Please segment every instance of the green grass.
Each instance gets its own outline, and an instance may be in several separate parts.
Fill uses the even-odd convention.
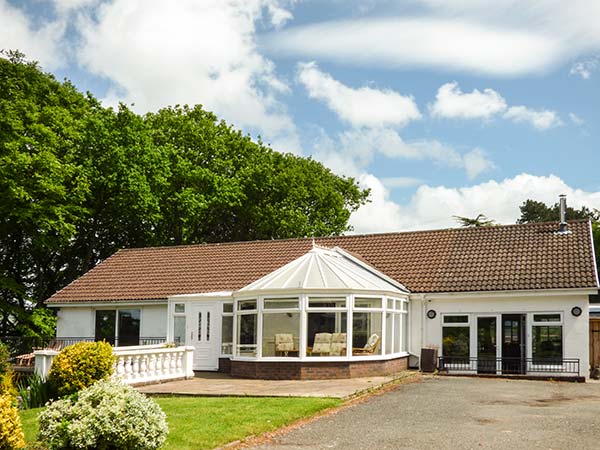
[[[200,397],[164,397],[155,399],[167,415],[170,431],[164,450],[190,450],[211,449],[239,439],[273,430],[302,418],[309,417],[322,410],[341,404],[341,400],[326,398],[250,398],[216,397],[212,398]],[[36,418],[42,408],[20,411],[27,442],[35,441],[38,426]]]
[[[37,417],[39,413],[44,409],[42,408],[33,408],[35,409],[23,410],[19,411],[25,436],[26,442],[31,442],[35,441],[38,433],[38,424]]]

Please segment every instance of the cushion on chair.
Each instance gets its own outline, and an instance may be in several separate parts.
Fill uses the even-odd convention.
[[[292,334],[275,334],[275,340],[276,350],[277,352],[294,351],[294,342]]]
[[[379,336],[378,335],[374,333],[369,338],[367,342],[364,347],[365,350],[374,351],[377,344],[379,340]]]
[[[331,350],[331,337],[332,337],[331,333],[316,333],[315,336],[314,342],[312,350],[312,353],[326,354],[330,354]]]
[[[341,356],[345,354],[346,346],[346,333],[333,333],[331,340],[331,352],[330,352],[332,356]]]

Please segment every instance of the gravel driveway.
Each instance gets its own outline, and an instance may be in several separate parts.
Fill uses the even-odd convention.
[[[428,377],[417,383],[403,385],[396,389],[307,424],[275,438],[274,442],[254,448],[271,449],[430,449],[434,450],[455,449],[546,449],[559,450],[600,449],[600,384],[593,383],[579,384],[536,381],[440,377]]]

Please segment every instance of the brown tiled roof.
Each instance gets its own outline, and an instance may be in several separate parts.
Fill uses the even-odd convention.
[[[588,221],[574,221],[569,224],[570,234],[556,234],[557,223],[549,223],[409,232],[318,238],[315,243],[329,247],[338,246],[358,256],[379,270],[403,284],[413,292],[456,292],[596,287],[596,275]],[[164,299],[175,294],[237,290],[302,255],[311,248],[311,238],[134,249],[121,250],[51,297],[49,303]]]

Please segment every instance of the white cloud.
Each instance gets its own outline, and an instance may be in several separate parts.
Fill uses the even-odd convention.
[[[322,101],[343,120],[355,127],[380,127],[393,125],[402,126],[410,121],[419,119],[421,115],[413,97],[404,96],[392,90],[380,90],[369,87],[351,88],[334,79],[328,74],[321,71],[315,62],[298,64],[298,79],[307,90],[310,97]]]
[[[477,177],[482,173],[489,171],[495,168],[495,164],[491,161],[490,161],[482,150],[477,147],[463,156],[463,162],[468,178],[471,180]]]
[[[523,106],[512,106],[507,110],[503,116],[505,118],[517,122],[527,122],[539,130],[543,130],[562,125],[562,121],[556,112],[547,110],[536,110]]]
[[[264,42],[271,52],[306,58],[326,59],[347,64],[395,68],[402,67],[429,67],[458,70],[496,75],[511,76],[532,72],[538,72],[560,60],[566,49],[550,34],[536,33],[529,30],[517,30],[451,18],[427,17],[398,17],[386,18],[379,17],[325,22],[294,27],[266,36]]]
[[[570,112],[569,115],[570,120],[571,120],[574,124],[579,126],[584,124],[585,123],[584,119],[580,118],[579,116],[572,112]]]
[[[49,22],[39,28],[35,27],[23,11],[10,5],[6,0],[0,0],[0,49],[9,50],[18,50],[25,53],[27,59],[39,61],[45,70],[51,70],[61,66],[64,62],[65,56],[59,42],[65,30],[65,22],[61,20]]]
[[[414,0],[408,9],[405,2],[380,2],[379,8],[375,7],[368,18],[351,18],[293,27],[280,34],[272,34],[267,40],[269,47],[274,51],[305,58],[336,61],[340,63],[374,67],[425,67],[481,73],[498,76],[513,76],[544,72],[588,53],[600,50],[600,30],[597,19],[600,15],[600,2],[585,0],[571,0],[566,8],[563,0],[497,0],[492,3],[475,0],[450,1],[446,0]],[[338,16],[354,14],[346,10],[340,11]]]
[[[600,68],[600,56],[596,56],[586,60],[577,62],[572,65],[570,72],[571,75],[578,75],[582,78],[586,80],[591,78],[593,72]]]
[[[470,179],[475,178],[485,171],[489,171],[495,167],[482,150],[475,149],[463,155],[451,147],[435,140],[420,140],[405,142],[395,130],[388,128],[364,128],[347,130],[338,134],[334,140],[321,129],[313,147],[313,156],[337,173],[357,177],[364,173],[377,153],[393,159],[423,160],[431,161],[436,164],[456,169],[464,169]]]
[[[481,213],[501,224],[515,223],[520,215],[519,207],[526,199],[533,199],[549,204],[557,203],[559,194],[566,194],[569,206],[577,208],[584,206],[600,209],[600,192],[588,192],[570,187],[557,176],[536,176],[528,174],[521,174],[514,177],[498,181],[491,180],[477,185],[457,188],[422,185],[407,204],[399,204],[390,199],[390,193],[379,179],[371,175],[364,175],[360,180],[363,186],[372,188],[372,202],[361,208],[351,216],[350,222],[357,233],[443,228],[457,226],[453,215],[475,217]]]
[[[435,102],[429,105],[429,109],[432,116],[437,117],[467,119],[483,119],[488,120],[503,113],[502,117],[515,122],[527,122],[539,130],[545,130],[557,126],[562,125],[562,121],[555,111],[541,109],[536,110],[523,106],[514,106],[508,107],[506,100],[497,92],[492,89],[486,89],[482,92],[476,89],[469,93],[463,93],[456,81],[442,85],[438,90]]]
[[[505,99],[493,89],[486,89],[482,92],[476,89],[469,93],[463,93],[459,87],[457,82],[443,84],[438,90],[435,101],[430,107],[431,114],[435,117],[460,118],[467,119],[480,118],[489,119],[494,115],[505,110],[507,107]]]
[[[175,104],[201,104],[235,126],[260,133],[267,142],[272,142],[279,151],[299,151],[300,146],[294,123],[278,97],[289,88],[276,74],[274,64],[259,53],[255,41],[256,23],[263,20],[266,13],[272,25],[281,26],[290,17],[276,0],[255,0],[246,2],[213,0],[202,1],[184,0],[175,2],[132,0],[115,0],[98,7],[93,14],[82,14],[76,25],[80,32],[82,41],[78,53],[79,61],[91,72],[111,80],[115,84],[105,99],[110,105],[120,101],[135,104],[135,109],[144,112]]]

